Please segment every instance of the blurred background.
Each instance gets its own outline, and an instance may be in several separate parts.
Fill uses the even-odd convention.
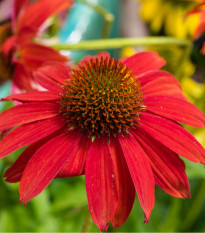
[[[87,0],[88,4],[84,4],[83,1],[77,1],[72,9],[63,16],[63,22],[60,29],[56,26],[56,22],[60,20],[55,17],[47,31],[44,35],[46,39],[52,36],[54,40],[63,43],[76,43],[83,40],[98,39],[107,37],[141,37],[151,35],[160,35],[171,36],[184,39],[192,38],[194,29],[199,21],[199,16],[194,15],[185,20],[183,15],[195,4],[191,2],[176,0]],[[94,223],[93,223],[88,210],[84,176],[78,177],[58,179],[53,180],[49,186],[37,197],[24,206],[19,201],[18,184],[10,184],[5,182],[3,176],[5,171],[15,160],[23,150],[14,153],[5,158],[0,160],[0,232],[100,232]],[[137,197],[131,214],[125,224],[118,229],[114,229],[110,226],[107,230],[117,232],[205,232],[205,172],[203,164],[196,164],[186,161],[186,169],[190,182],[192,198],[184,200],[178,199],[170,196],[156,186],[156,202],[149,224],[143,224],[144,216],[138,201]],[[179,47],[150,46],[146,47],[127,47],[120,50],[110,50],[112,56],[117,57],[129,56],[137,52],[143,50],[155,50],[167,60],[167,65],[163,68],[175,75],[181,83],[184,93],[189,100],[205,112],[205,60],[204,56],[200,54],[201,40],[197,40],[194,44],[191,56],[184,57],[185,50]],[[114,15],[114,20],[107,34],[103,33],[105,19],[93,8],[93,4],[102,7]],[[95,54],[99,51],[61,51],[71,57],[73,61],[77,63],[82,57],[88,54]],[[197,129],[190,127],[185,127],[202,143],[205,147],[205,129]],[[8,82],[0,86],[0,96],[6,96],[10,91],[10,83]],[[6,109],[11,103],[5,104],[1,103],[0,110]]]

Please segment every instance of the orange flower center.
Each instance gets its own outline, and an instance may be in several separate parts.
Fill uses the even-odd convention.
[[[3,52],[0,52],[0,83],[6,81],[10,79],[12,79],[13,67],[10,61],[5,58]],[[11,23],[9,22],[7,22],[0,25],[0,47],[6,40],[6,39],[12,35],[11,28]]]
[[[119,61],[112,58],[102,58],[94,58],[81,64],[71,72],[70,77],[66,82],[68,83],[62,88],[63,92],[61,102],[60,100],[61,109],[61,113],[65,115],[66,119],[73,125],[81,128],[91,136],[94,136],[106,134],[107,136],[114,135],[118,133],[128,132],[129,128],[136,124],[134,120],[139,120],[139,113],[142,108],[142,94],[140,85],[134,74],[123,64]]]

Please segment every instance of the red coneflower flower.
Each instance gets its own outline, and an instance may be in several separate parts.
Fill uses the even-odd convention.
[[[145,222],[149,221],[155,198],[154,189],[156,184],[169,194],[179,198],[190,197],[190,191],[183,161],[179,158],[178,154],[194,162],[205,162],[205,151],[192,135],[177,123],[179,121],[197,127],[203,127],[205,123],[205,116],[183,96],[179,82],[169,73],[157,70],[166,63],[155,52],[143,52],[121,60],[110,59],[109,54],[103,53],[95,57],[89,56],[82,60],[78,67],[69,72],[63,64],[48,64],[35,72],[34,77],[47,91],[36,91],[20,94],[10,95],[2,100],[16,100],[23,103],[7,110],[0,115],[0,130],[4,130],[19,126],[4,137],[0,144],[0,157],[3,157],[20,148],[29,145],[12,166],[5,172],[6,182],[20,182],[20,199],[24,204],[37,195],[50,183],[53,178],[75,176],[85,174],[85,180],[89,207],[93,220],[101,230],[106,229],[110,220],[114,227],[120,227],[127,218],[132,208],[136,191],[145,216]]]
[[[198,26],[195,31],[194,36],[195,39],[198,39],[201,35],[205,33],[205,0],[193,0],[200,3],[198,4],[191,10],[187,13],[187,16],[191,14],[200,14],[200,22]],[[201,53],[205,54],[205,43],[204,41],[201,51]]]
[[[31,75],[32,71],[39,67],[46,61],[53,61],[66,62],[67,58],[63,56],[57,51],[51,48],[35,43],[32,41],[39,31],[40,28],[47,18],[71,6],[73,0],[38,0],[31,4],[29,0],[14,0],[12,17],[11,22],[6,22],[0,25],[0,62],[1,66],[0,71],[0,79],[4,80],[13,79],[14,84],[21,89],[31,90],[32,86],[30,82],[32,77]]]

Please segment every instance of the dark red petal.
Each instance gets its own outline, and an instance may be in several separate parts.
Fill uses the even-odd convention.
[[[54,92],[44,91],[32,91],[24,93],[10,95],[6,97],[1,99],[1,101],[9,101],[7,100],[15,101],[26,102],[30,102],[35,101],[33,102],[44,101],[53,101],[61,99],[61,98],[58,93]]]
[[[117,183],[118,193],[118,204],[114,215],[112,219],[111,220],[113,227],[119,227],[125,222],[129,215],[133,206],[135,198],[135,188],[128,169],[126,161],[124,157],[124,155],[118,140],[115,138],[111,138],[110,141],[109,146],[109,150],[112,156],[112,158],[115,168],[115,178]]]
[[[14,183],[19,182],[22,176],[24,170],[28,162],[35,152],[39,150],[38,149],[50,140],[55,137],[61,134],[65,129],[60,129],[46,137],[35,143],[34,143],[25,149],[25,150],[17,159],[12,165],[10,168],[8,168],[4,175],[5,178],[6,176],[6,182]]]
[[[70,156],[68,160],[59,172],[56,177],[57,178],[68,177],[77,176],[81,175],[85,173],[85,163],[88,151],[91,145],[91,141],[87,136],[83,134],[81,137],[79,142],[71,156]]]
[[[57,116],[52,118],[27,124],[26,124],[15,129],[10,133],[5,136],[0,142],[0,158],[4,157],[9,154],[23,147],[33,143],[45,137],[66,125],[66,121],[65,121],[63,116]]]
[[[35,143],[35,144],[28,147],[17,159],[12,165],[11,167],[7,169],[4,175],[5,178],[6,176],[6,180],[5,181],[9,183],[13,183],[20,182],[20,180],[22,176],[24,170],[29,160],[32,156],[32,155],[40,148],[35,145],[38,143]]]
[[[159,56],[156,52],[143,52],[139,53],[136,53],[136,54],[132,56],[122,60],[122,63],[125,64],[128,68],[132,70],[135,75],[138,75],[150,70],[157,70],[159,69],[166,64],[165,60]]]
[[[19,46],[19,48],[20,48],[31,42],[36,35],[37,31],[30,27],[24,27],[26,28],[22,28],[21,31],[20,30],[16,36],[16,44],[20,45]],[[20,57],[19,60],[21,60]],[[28,68],[30,68],[29,66]]]
[[[178,98],[185,99],[186,99],[182,93],[180,84],[174,76],[173,76],[169,73],[165,71],[161,71],[157,70],[158,71],[149,71],[137,77],[141,84],[143,92],[143,96],[145,97],[150,96],[159,95],[174,96]]]
[[[170,119],[182,122],[183,123],[196,127],[204,127],[205,125],[205,115],[197,108],[192,104],[188,102],[174,97],[168,96],[149,96],[151,97],[146,97],[143,102],[143,105],[145,105],[147,110]]]
[[[16,63],[15,66],[15,68],[13,76],[13,81],[16,86],[20,89],[22,89],[28,91],[32,91],[33,89],[31,85],[31,83],[32,77],[30,72],[26,70],[24,66],[20,64]]]
[[[201,145],[199,143],[191,134],[178,124],[172,121],[162,117],[151,114],[152,113],[143,112],[143,113],[140,118],[140,126],[149,134],[154,138],[166,146],[173,151],[182,156],[194,162],[205,162],[205,151]]]
[[[84,57],[80,62],[80,64],[82,64],[86,61],[88,61],[89,63],[90,59],[96,58],[100,58],[103,57],[104,58],[108,57],[109,59],[110,55],[108,52],[101,52],[99,53],[95,56],[93,56],[89,55]]]
[[[11,49],[14,49],[15,42],[16,40],[16,36],[14,35],[9,37],[8,37],[0,47],[0,52],[2,51],[5,57],[8,59],[11,51],[13,50]]]
[[[201,53],[205,55],[205,44],[204,42],[200,51]]]
[[[27,164],[20,182],[19,190],[20,194],[20,201],[23,201],[24,205],[26,203],[45,189],[52,180],[56,175],[68,159],[73,152],[75,148],[79,141],[79,132],[72,130],[62,134],[52,139],[42,146],[32,157]]]
[[[18,18],[25,9],[28,4],[29,4],[29,0],[14,0],[13,10],[12,21],[12,27],[14,32],[16,27],[16,26],[18,19]]]
[[[36,121],[50,118],[59,114],[59,108],[60,108],[58,104],[53,103],[41,102],[43,103],[37,102],[33,102],[35,103],[27,103],[15,106],[7,110],[0,114],[0,131],[14,127],[20,125],[25,124]]]
[[[69,79],[69,70],[64,64],[55,62],[52,63],[46,64],[33,73],[33,76],[36,82],[40,84],[43,87],[51,91],[59,93],[60,92],[61,92],[60,86],[62,85],[66,85],[65,79]]]
[[[166,192],[171,195],[180,198],[190,197],[190,191],[189,182],[185,172],[185,167],[183,162],[176,153],[173,152],[162,144],[153,138],[143,130],[139,127],[134,133],[132,130],[132,133],[137,140],[141,145],[143,149],[148,157],[154,174],[156,183]]]
[[[65,56],[61,55],[58,51],[52,48],[42,45],[34,43],[28,43],[20,47],[19,54],[20,57],[19,57],[18,61],[25,66],[31,70],[29,71],[34,71],[45,63],[50,61],[61,62],[65,62],[68,60]]]
[[[115,177],[116,175],[112,157],[109,150],[108,145],[107,139],[104,137],[100,138],[96,138],[91,147],[88,153],[86,161],[85,176],[85,181],[88,201],[89,209],[91,214],[94,221],[101,231],[107,228],[109,222],[113,217],[116,210],[118,198],[117,193],[117,186]]]
[[[154,195],[155,183],[153,173],[146,154],[145,153],[139,144],[135,139],[135,138],[127,134],[124,138],[121,134],[118,137],[130,172],[132,179],[134,183],[137,194],[141,205],[145,215],[145,222],[146,224],[149,220],[151,213],[152,208],[153,210],[155,199],[155,193]]]
[[[47,0],[40,0],[42,1],[37,1],[27,7],[24,13],[21,17],[18,23],[18,30],[20,30],[25,27],[30,27],[36,30],[51,16],[56,14],[63,10],[64,10],[71,6],[73,2],[73,0],[51,0],[53,1]],[[36,12],[38,13],[33,13]]]

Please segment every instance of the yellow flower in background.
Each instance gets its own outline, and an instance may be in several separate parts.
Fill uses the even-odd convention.
[[[202,129],[197,129],[196,132],[193,133],[193,134],[198,141],[200,142],[203,147],[205,147],[205,135],[204,137],[205,133],[205,128],[200,128]]]
[[[176,76],[179,80],[180,82],[183,78],[187,77],[191,77],[194,74],[195,70],[195,66],[194,66],[189,58],[185,60],[182,66],[183,66],[182,69],[179,65],[183,56],[184,56],[184,49],[177,46],[171,46],[173,47],[167,46],[149,46],[148,45],[147,50],[152,51],[156,51],[161,57],[165,58],[165,59],[167,63],[163,68],[165,70],[171,73]],[[181,68],[180,69],[180,70],[177,69]]]
[[[183,92],[190,102],[197,106],[198,107],[204,112],[205,112],[205,101],[204,103],[205,95],[205,83],[199,83],[192,79],[191,77],[187,76],[181,80],[181,83],[183,91]],[[199,129],[195,129],[192,127],[187,127],[187,128],[197,139],[205,148],[205,128]]]
[[[199,23],[199,14],[195,14],[185,19],[185,15],[189,9],[196,5],[196,2],[180,0],[135,0],[141,3],[140,13],[142,18],[145,22],[149,23],[151,31],[156,34],[162,31],[166,34],[170,36],[174,36],[182,39],[193,36],[194,31]]]
[[[183,93],[186,95],[190,102],[194,103],[195,102],[205,97],[204,95],[205,93],[205,84],[201,83],[199,83],[195,81],[189,77],[188,76],[183,79],[182,79],[181,83],[183,88]],[[205,105],[203,100],[200,107],[204,107],[205,110]]]

